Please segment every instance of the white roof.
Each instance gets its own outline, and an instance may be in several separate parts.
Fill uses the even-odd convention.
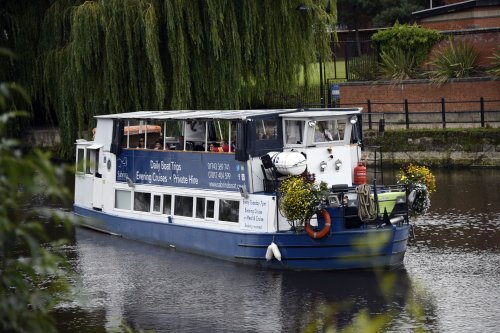
[[[337,108],[339,109],[327,109],[329,110],[321,109],[309,109],[304,111],[298,112],[289,113],[280,115],[281,117],[292,118],[313,118],[339,116],[344,116],[353,115],[361,113],[362,108],[341,108],[343,109]]]
[[[247,110],[185,110],[163,111],[141,111],[126,113],[104,115],[96,116],[96,118],[105,119],[121,119],[125,120],[140,119],[171,120],[192,120],[196,119],[201,120],[217,119],[224,120],[242,120],[253,117],[274,114],[285,114],[294,118],[301,117],[313,117],[339,115],[357,114],[361,112],[362,108],[351,108],[349,109],[344,108],[340,109],[306,109],[304,112],[303,109],[269,109]]]

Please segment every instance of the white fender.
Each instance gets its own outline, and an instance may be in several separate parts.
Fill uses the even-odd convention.
[[[267,261],[270,261],[273,257],[273,252],[271,248],[271,246],[270,244],[267,248],[266,254],[265,256]]]
[[[307,161],[304,155],[299,152],[271,152],[267,154],[269,155],[278,172],[284,175],[299,175],[303,173],[307,167]]]
[[[274,256],[277,260],[281,262],[282,257],[278,247],[274,242],[272,242],[269,247],[270,247]]]

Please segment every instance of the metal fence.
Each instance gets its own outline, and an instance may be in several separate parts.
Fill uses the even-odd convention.
[[[325,107],[363,107],[363,125],[370,129],[376,129],[380,127],[394,129],[443,128],[492,127],[500,127],[500,100],[488,100],[481,97],[476,100],[448,100],[443,97],[439,100],[424,102],[416,102],[406,99],[401,101],[387,102],[382,103],[369,101],[352,104],[347,104],[332,97],[330,89],[326,88],[314,87],[304,87],[294,95],[272,94],[268,95],[262,106],[268,108],[302,108]]]
[[[380,131],[386,128],[400,129],[435,128],[441,128],[488,127],[500,127],[500,100],[485,100],[482,96],[477,100],[467,100],[453,101],[443,98],[439,101],[423,102],[409,102],[406,98],[403,102],[383,103],[378,103],[367,100],[366,103],[346,104],[338,104],[338,106],[345,107],[364,107],[364,116],[363,122],[370,130],[377,126]]]

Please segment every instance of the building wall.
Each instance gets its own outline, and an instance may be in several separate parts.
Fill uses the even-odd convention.
[[[364,106],[369,99],[372,104],[372,112],[405,112],[403,103],[406,98],[410,104],[409,108],[411,112],[433,111],[440,110],[441,97],[447,101],[447,112],[478,110],[479,98],[484,97],[486,111],[500,111],[500,81],[493,81],[487,78],[472,78],[450,82],[440,85],[432,83],[428,80],[408,80],[401,84],[395,84],[391,82],[349,82],[340,84],[340,101],[342,106]]]
[[[443,31],[450,30],[484,28],[500,28],[500,6],[492,6],[488,7],[473,8],[434,16],[421,19],[418,23],[423,27]]]

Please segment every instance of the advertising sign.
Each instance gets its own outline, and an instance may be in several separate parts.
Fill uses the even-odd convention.
[[[248,188],[247,183],[248,178],[244,162],[236,161],[233,154],[193,152],[159,151],[144,150],[125,150],[117,157],[116,182],[127,182],[128,177],[133,183],[207,189],[230,191],[239,191],[240,185]]]

